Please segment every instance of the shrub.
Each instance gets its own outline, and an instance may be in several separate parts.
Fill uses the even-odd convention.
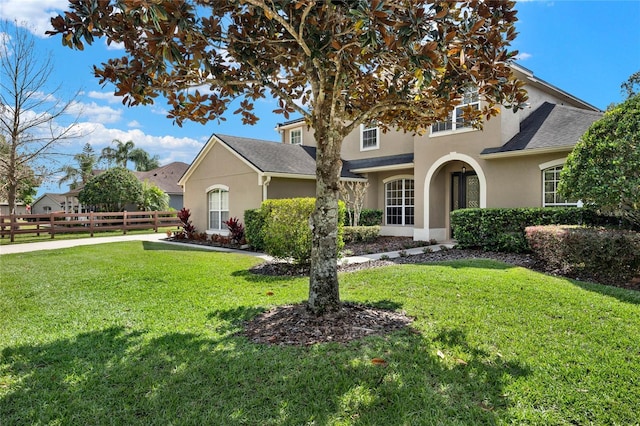
[[[229,238],[230,236],[230,241],[237,244],[241,244],[243,242],[244,238],[245,231],[244,226],[240,222],[238,218],[233,217],[224,222],[228,229],[230,233]]]
[[[344,243],[363,242],[369,242],[375,240],[379,235],[380,230],[380,226],[360,226],[356,227],[350,226],[345,226],[343,229],[343,239]]]
[[[263,251],[264,249],[264,229],[266,214],[265,216],[266,209],[251,209],[244,212],[245,228],[245,238],[247,242],[254,250]]]
[[[526,238],[531,249],[535,255],[551,269],[559,270],[562,274],[587,278],[606,284],[621,285],[627,283],[640,272],[640,234],[630,231],[570,226],[535,226],[526,228]]]
[[[451,212],[451,225],[453,232],[453,236],[460,248],[480,248],[488,251],[519,252],[529,252],[529,246],[525,237],[525,228],[529,226],[562,224],[567,225],[587,225],[591,226],[614,225],[620,225],[616,219],[600,215],[592,209],[586,208],[495,208],[493,209],[462,209]]]
[[[189,220],[191,215],[190,210],[186,208],[182,208],[177,214],[178,219],[181,221],[182,235],[184,238],[191,239],[193,238],[195,233],[196,233],[196,229],[191,220]]]
[[[309,264],[311,258],[312,232],[309,223],[309,218],[315,208],[315,198],[296,198],[294,199],[283,199],[267,200],[262,203],[260,215],[264,215],[264,222],[261,234],[263,238],[264,250],[270,255],[277,258],[290,259],[299,264]],[[337,249],[338,253],[343,247],[342,231],[346,210],[344,202],[339,202],[338,219]]]
[[[363,209],[360,214],[359,226],[379,226],[382,224],[383,212],[382,210],[374,209]]]

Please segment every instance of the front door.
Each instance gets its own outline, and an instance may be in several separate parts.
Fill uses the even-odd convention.
[[[456,172],[452,173],[451,192],[451,210],[454,210],[462,208],[480,208],[480,189],[478,175],[474,172]]]

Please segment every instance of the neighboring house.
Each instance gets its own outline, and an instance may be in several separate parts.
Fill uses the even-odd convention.
[[[53,212],[57,212],[64,211],[66,202],[64,194],[49,193],[45,193],[37,199],[34,202],[31,208],[31,214],[48,214]]]
[[[455,209],[469,207],[536,207],[577,205],[574,201],[562,199],[557,192],[559,174],[568,154],[581,136],[603,114],[597,108],[537,78],[527,69],[513,65],[514,75],[524,83],[529,95],[529,107],[515,113],[503,107],[500,115],[486,122],[483,130],[473,129],[458,116],[462,108],[454,109],[448,122],[436,123],[422,136],[398,131],[380,132],[377,126],[362,126],[344,139],[341,155],[343,162],[342,179],[369,181],[364,207],[384,210],[382,235],[411,236],[417,240],[446,240],[450,238],[449,212]],[[184,205],[191,210],[193,223],[198,229],[223,233],[227,230],[221,222],[228,217],[243,217],[244,210],[258,207],[264,199],[315,195],[315,141],[313,132],[301,119],[278,125],[282,138],[281,143],[219,135],[212,136],[180,180],[184,190]],[[476,91],[469,90],[462,105],[480,106],[481,102]]]
[[[146,180],[154,184],[163,191],[169,195],[169,207],[178,210],[183,209],[183,192],[182,187],[178,185],[178,181],[188,169],[189,165],[183,162],[174,162],[146,172],[133,172],[142,183]]]
[[[178,185],[178,180],[185,172],[190,165],[182,162],[173,162],[164,166],[145,172],[133,172],[140,182],[149,181],[157,186],[169,196],[169,207],[178,210],[182,209],[183,205],[183,196],[182,187]],[[66,213],[84,213],[89,211],[87,206],[82,205],[78,200],[78,196],[84,185],[79,186],[63,194],[56,194],[48,193],[43,195],[34,203],[33,210],[34,214],[43,212],[47,213],[50,211],[45,211],[46,207],[51,207],[54,211],[63,211]],[[92,170],[92,176],[98,176],[106,170]],[[137,206],[129,205],[125,208],[130,211],[136,210]],[[53,209],[53,205],[55,200],[61,200],[57,208]]]
[[[19,215],[23,215],[28,213],[28,211],[27,207],[24,203],[20,202],[17,202],[15,208],[15,214]],[[8,202],[4,200],[0,200],[0,215],[10,215],[11,211],[10,211]]]

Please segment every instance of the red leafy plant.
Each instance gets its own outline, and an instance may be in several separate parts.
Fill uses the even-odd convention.
[[[177,214],[178,219],[181,221],[182,233],[183,236],[188,239],[192,239],[197,230],[190,219],[191,214],[189,209],[183,207]]]
[[[230,239],[232,243],[238,244],[242,244],[244,241],[244,235],[245,231],[244,227],[238,218],[232,217],[223,223],[228,227],[230,234]]]

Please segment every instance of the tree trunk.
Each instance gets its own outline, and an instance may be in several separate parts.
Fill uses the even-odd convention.
[[[332,129],[329,124],[329,128],[316,128],[317,151],[316,158],[316,205],[310,221],[313,236],[312,244],[308,309],[316,315],[321,315],[327,312],[332,312],[340,309],[339,286],[337,272],[337,246],[339,178],[341,169],[340,151],[342,137],[337,129]]]

